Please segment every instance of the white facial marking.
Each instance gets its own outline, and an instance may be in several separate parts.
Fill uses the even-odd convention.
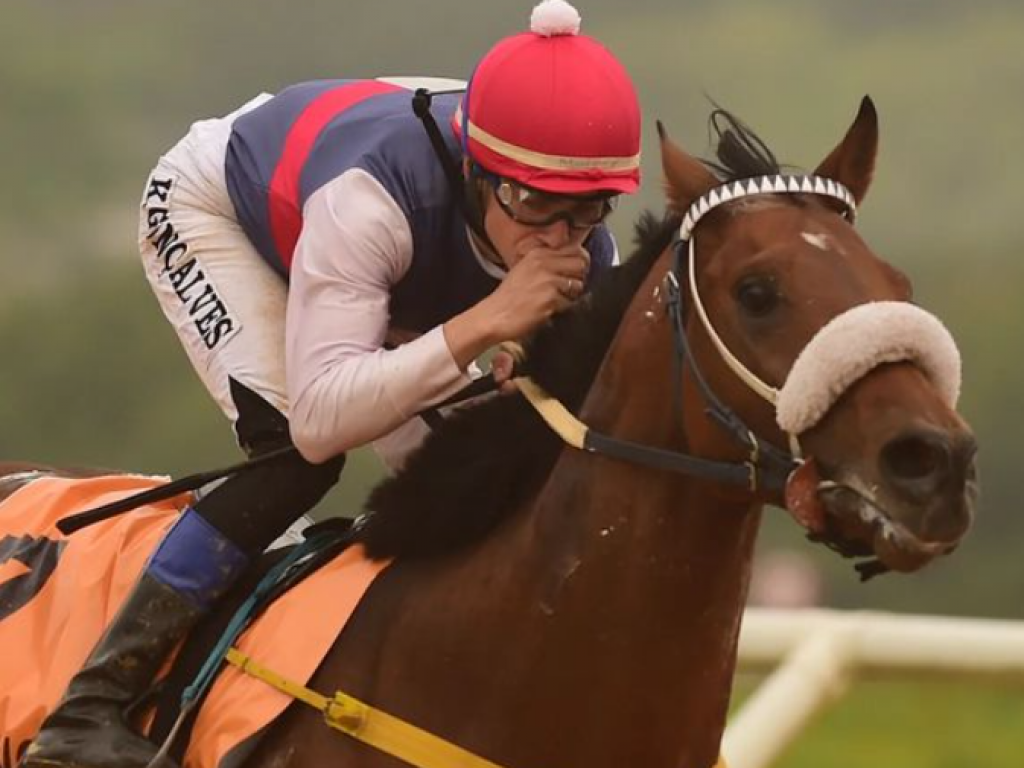
[[[802,231],[801,236],[806,242],[822,251],[829,251],[829,237],[825,234],[816,234]]]

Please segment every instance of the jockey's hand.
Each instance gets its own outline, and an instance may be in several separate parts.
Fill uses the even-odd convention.
[[[514,373],[515,361],[513,356],[509,352],[503,351],[498,351],[493,356],[491,360],[491,373],[498,385],[498,391],[502,394],[513,394],[517,389],[512,379]]]
[[[557,313],[566,309],[582,294],[590,264],[589,253],[580,245],[569,245],[554,249],[541,245],[529,249],[515,264],[495,291],[480,303],[481,309],[486,306],[490,330],[499,341],[521,339]]]
[[[580,245],[550,246],[532,243],[516,262],[494,292],[469,309],[444,323],[444,335],[455,362],[463,370],[484,351],[502,342],[523,338],[554,315],[566,309],[582,294],[590,264],[589,253]]]

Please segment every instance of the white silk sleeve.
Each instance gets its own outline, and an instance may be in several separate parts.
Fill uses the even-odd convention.
[[[292,265],[286,318],[286,368],[292,439],[302,455],[311,462],[323,462],[347,450],[367,444],[403,425],[420,411],[452,395],[471,380],[457,365],[439,325],[415,340],[390,351],[382,349],[389,320],[390,290],[408,270],[412,259],[412,238],[408,222],[398,205],[375,178],[361,169],[350,170],[311,195],[304,208],[304,221]],[[421,437],[423,430],[406,428],[400,432]]]

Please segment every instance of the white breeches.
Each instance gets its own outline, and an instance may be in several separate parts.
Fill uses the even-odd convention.
[[[284,339],[287,287],[285,281],[266,264],[237,223],[225,181],[224,160],[234,118],[271,97],[265,93],[226,117],[194,123],[186,137],[159,160],[146,185],[141,204],[139,239],[143,268],[165,316],[173,326],[195,370],[225,415],[234,423],[238,415],[229,393],[229,376],[266,399],[285,416],[289,415],[285,383]]]

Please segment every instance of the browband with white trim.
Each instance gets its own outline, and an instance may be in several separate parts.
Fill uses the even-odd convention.
[[[714,188],[699,198],[688,208],[680,228],[680,239],[689,240],[696,225],[705,215],[718,206],[748,196],[768,194],[815,194],[830,197],[841,202],[846,206],[848,219],[852,222],[856,216],[856,201],[852,193],[844,185],[831,179],[813,175],[783,175],[779,174],[751,178],[728,182]]]

